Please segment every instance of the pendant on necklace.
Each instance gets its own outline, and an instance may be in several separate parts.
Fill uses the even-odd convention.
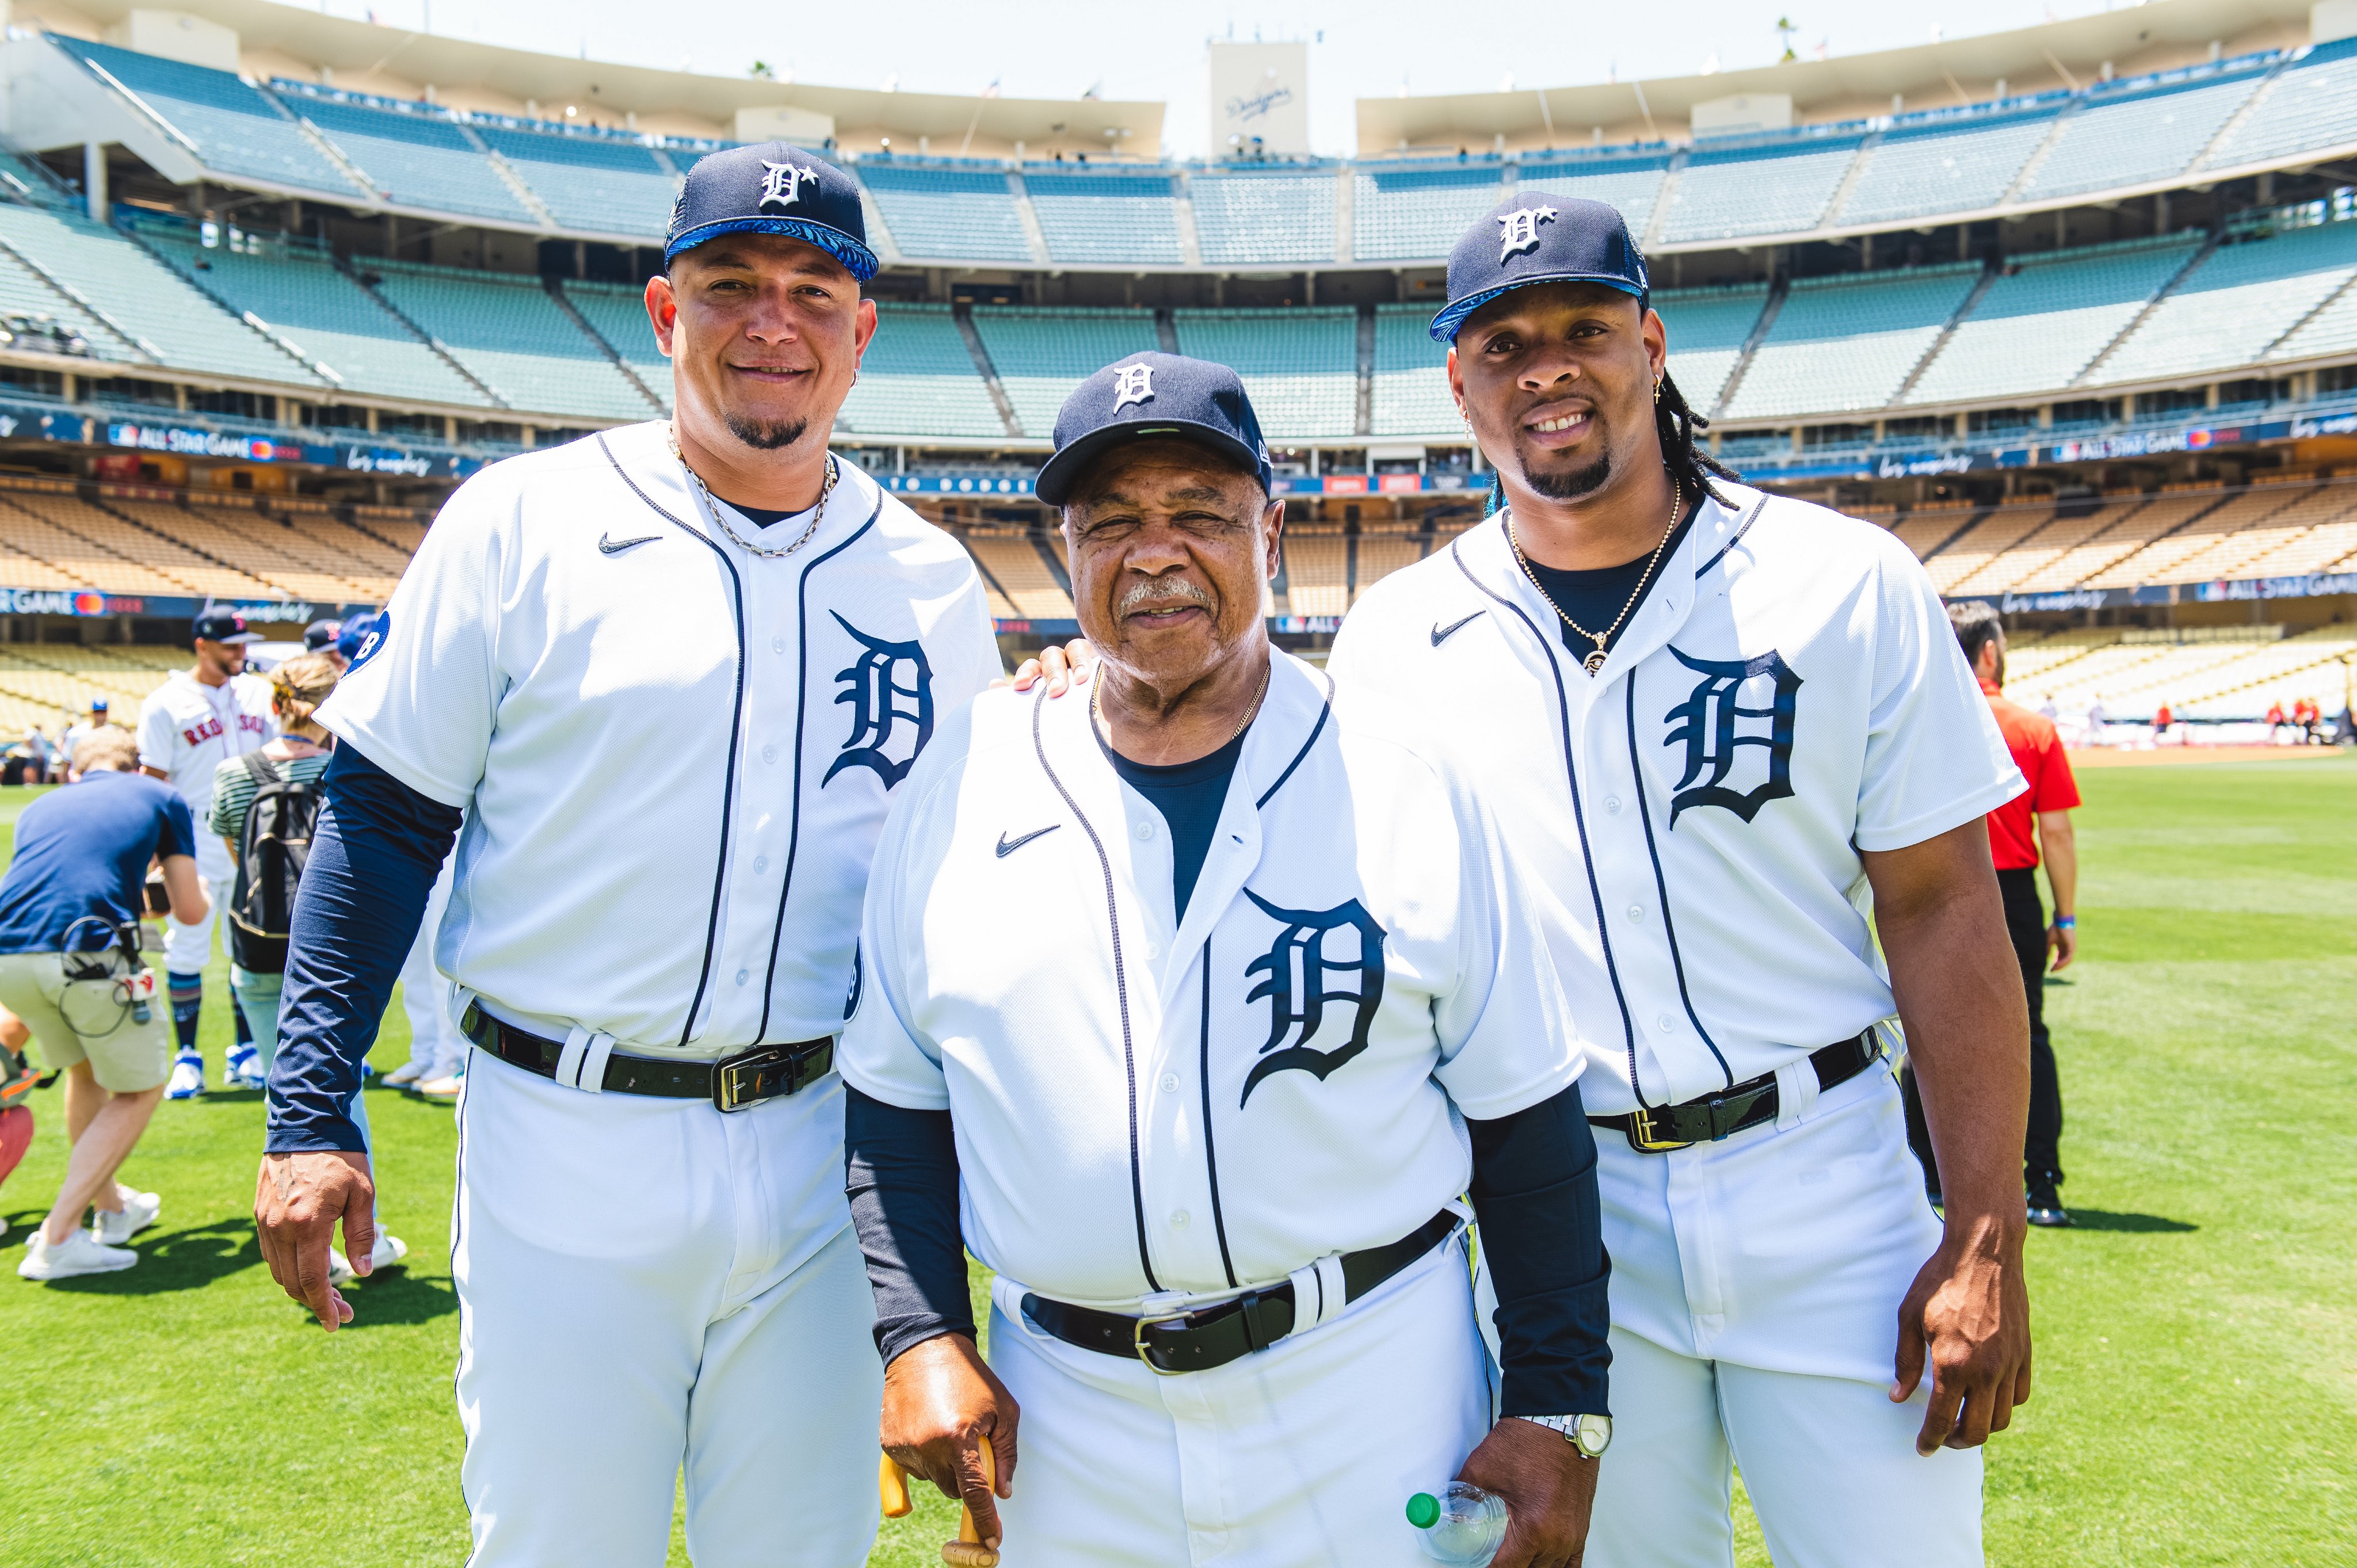
[[[1587,673],[1592,676],[1596,675],[1605,664],[1608,656],[1606,650],[1598,649],[1585,659],[1584,667]]]

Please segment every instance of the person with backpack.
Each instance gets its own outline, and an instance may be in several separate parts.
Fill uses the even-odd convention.
[[[312,717],[341,676],[343,667],[330,655],[314,652],[287,660],[270,671],[271,709],[281,733],[259,749],[221,762],[213,779],[210,828],[226,843],[234,866],[234,886],[226,909],[232,995],[253,1035],[265,1082],[275,1051],[291,914],[324,794],[319,783],[330,759],[333,739]],[[405,1256],[406,1244],[380,1228],[373,1249],[372,1266],[381,1269]],[[372,1146],[363,1092],[355,1090],[349,1112],[364,1142]],[[339,1283],[354,1277],[347,1259],[331,1249],[330,1275]]]

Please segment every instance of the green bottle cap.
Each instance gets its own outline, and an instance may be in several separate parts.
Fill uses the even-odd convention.
[[[1408,1498],[1405,1510],[1408,1520],[1417,1529],[1431,1529],[1438,1520],[1441,1514],[1441,1504],[1432,1494],[1420,1492]]]

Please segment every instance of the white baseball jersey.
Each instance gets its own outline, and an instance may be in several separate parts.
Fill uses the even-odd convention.
[[[1556,1094],[1578,1071],[1556,975],[1488,812],[1459,776],[1336,722],[1324,676],[1279,652],[1183,918],[1174,920],[1170,834],[1157,808],[1119,779],[1093,731],[1088,704],[994,691],[944,727],[887,824],[865,917],[862,996],[836,1058],[846,1082],[889,1104],[953,1112],[968,1245],[993,1269],[1063,1301],[1133,1311],[1146,1296],[1209,1295],[1283,1279],[1329,1255],[1398,1240],[1466,1189],[1470,1149],[1458,1117],[1500,1118]]]
[[[218,686],[206,685],[186,670],[175,672],[142,703],[138,733],[141,764],[164,773],[200,824],[210,820],[216,770],[221,762],[257,750],[277,734],[268,682],[242,673]],[[210,882],[231,875],[229,852],[215,835],[199,831],[197,855],[200,874]]]
[[[402,781],[438,802],[469,807],[435,957],[441,971],[509,1020],[561,1038],[576,1026],[639,1052],[670,1048],[707,1055],[834,1034],[845,1015],[868,863],[891,794],[952,711],[1002,671],[977,572],[963,550],[846,462],[816,534],[791,555],[759,557],[715,529],[660,424],[648,423],[498,463],[455,493],[399,585],[371,639],[319,713],[323,725]],[[759,529],[737,513],[728,526],[774,549],[802,534],[807,513]]]
[[[1594,1072],[1582,1088],[1590,1112],[1604,1114],[1689,1100],[1776,1069],[1894,1015],[1893,996],[1867,919],[1871,901],[1859,853],[1910,846],[1981,816],[2024,788],[1923,568],[1889,532],[1804,502],[1724,483],[1731,506],[1708,500],[1595,678],[1564,643],[1556,612],[1520,569],[1499,517],[1361,596],[1338,636],[1329,664],[1349,710],[1480,777],[1544,914],[1566,989],[1587,1003],[1575,1016]]]

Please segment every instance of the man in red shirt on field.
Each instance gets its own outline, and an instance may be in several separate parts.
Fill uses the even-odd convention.
[[[2072,1222],[2058,1196],[2063,1176],[2058,1157],[2062,1112],[2056,1061],[2041,1011],[2044,974],[2068,966],[2075,956],[2076,850],[2070,811],[2082,801],[2054,722],[2002,696],[2006,643],[1999,612],[1984,601],[1951,605],[1949,617],[2029,789],[1988,814],[1987,821],[2007,929],[2023,973],[2030,1022],[2031,1093],[2024,1160],[2029,1221],[2040,1226],[2067,1226]],[[1910,1140],[1923,1165],[1933,1201],[1939,1198],[1938,1176],[1921,1107],[1910,1074],[1904,1078]],[[2055,909],[2050,926],[2040,901],[2036,878],[2041,848]]]

